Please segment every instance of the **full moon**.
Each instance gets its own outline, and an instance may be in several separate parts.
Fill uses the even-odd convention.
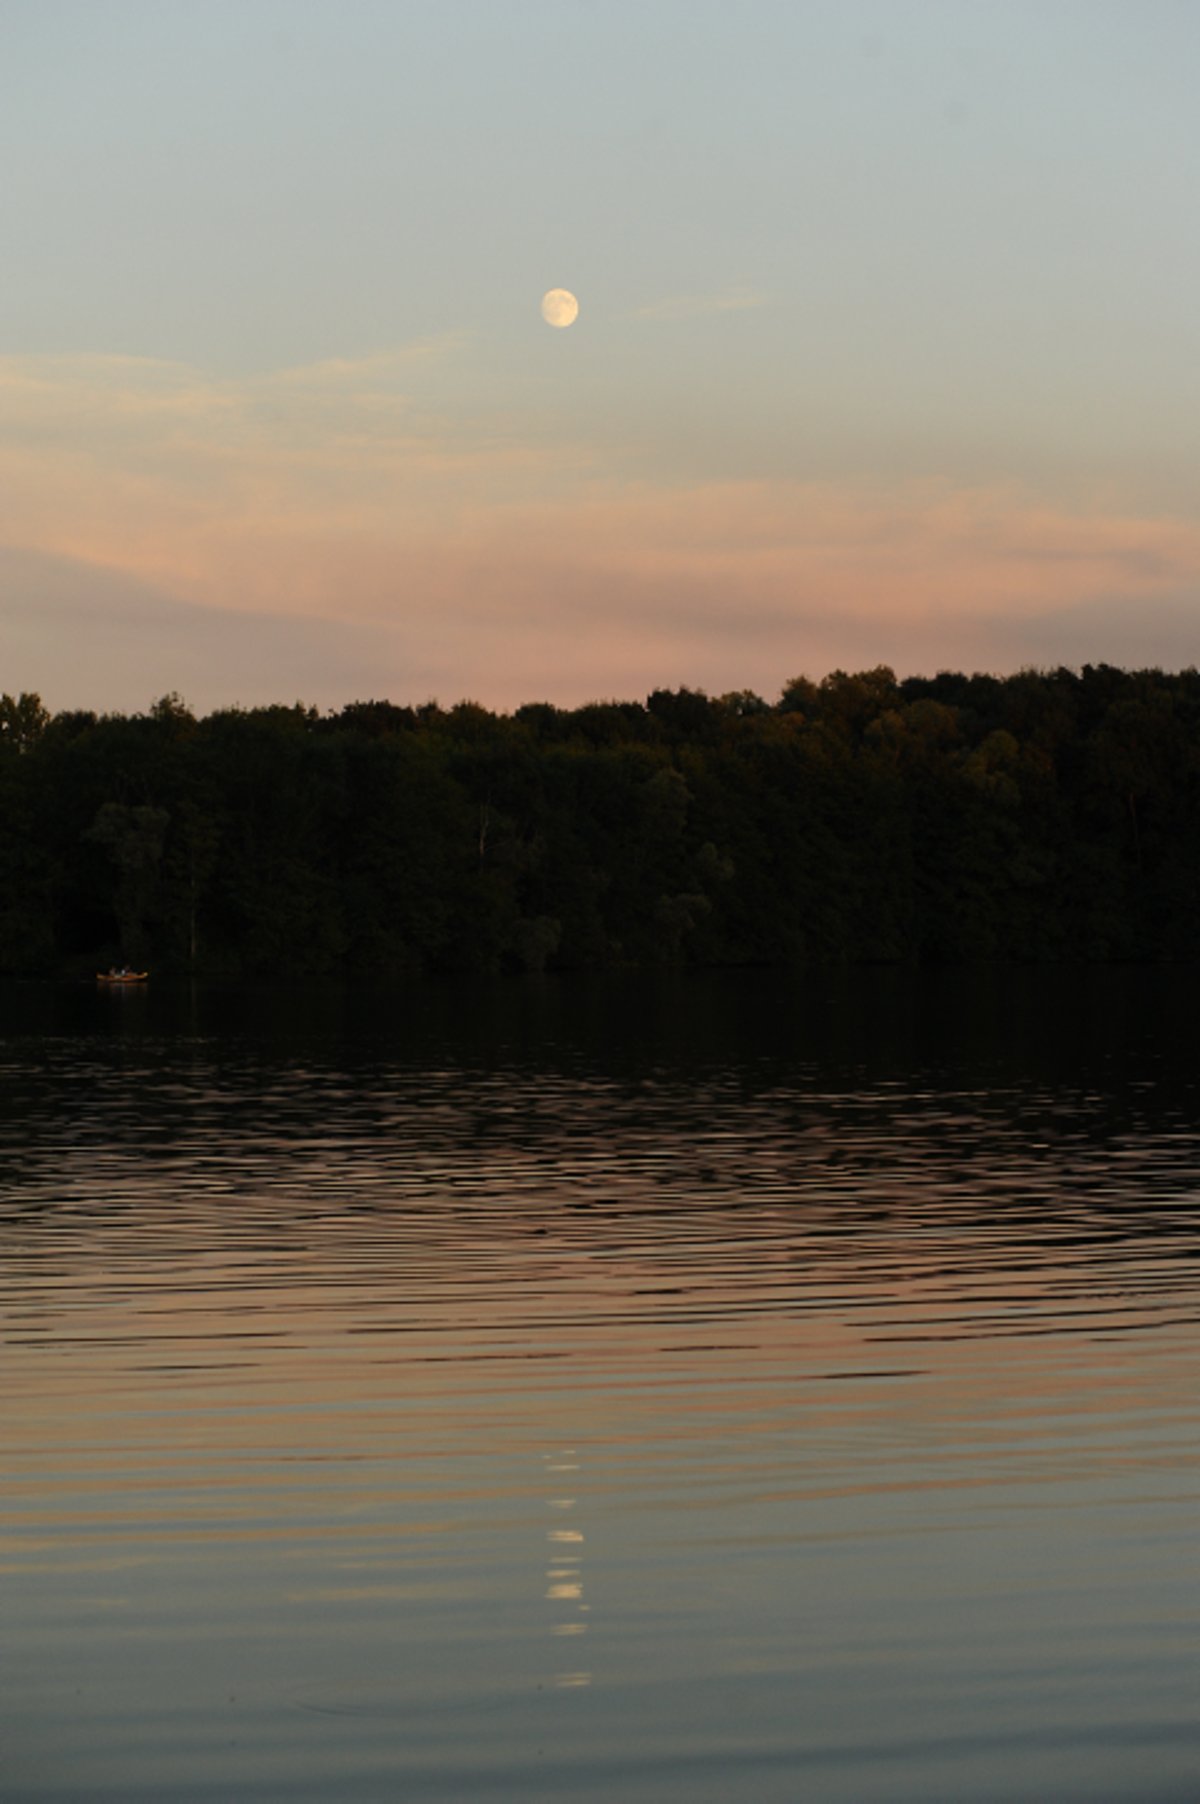
[[[565,328],[570,326],[578,316],[579,304],[575,296],[570,291],[560,288],[555,288],[547,292],[542,298],[541,307],[542,316],[547,323],[556,328]]]

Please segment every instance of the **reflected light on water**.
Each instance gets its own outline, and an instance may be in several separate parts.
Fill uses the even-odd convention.
[[[584,1584],[582,1572],[582,1549],[585,1539],[582,1530],[551,1528],[546,1531],[546,1538],[553,1551],[553,1563],[547,1571],[548,1584],[544,1594],[546,1600],[560,1606],[570,1606],[568,1614],[557,1613],[550,1626],[550,1633],[553,1638],[576,1637],[585,1633],[588,1625],[580,1619],[590,1606],[584,1602]],[[557,1670],[551,1679],[556,1689],[579,1689],[591,1684],[591,1674]],[[547,1501],[550,1509],[558,1512],[575,1510],[579,1503],[578,1497],[551,1496]],[[564,1464],[563,1458],[543,1455],[545,1472],[550,1475],[560,1472]],[[581,1470],[582,1462],[572,1458],[570,1464],[575,1473]],[[573,1549],[569,1556],[558,1549]]]
[[[768,992],[730,1041],[693,1027],[645,1056],[647,998],[615,1051],[541,1042],[535,1059],[507,1024],[480,1055],[356,1038],[346,1022],[301,1045],[154,1024],[155,997],[115,1024],[0,1041],[2,1444],[0,1559],[6,1584],[5,1804],[121,1798],[122,1804],[526,1799],[853,1804],[1159,1804],[1186,1796],[1200,1765],[1193,1682],[1200,1485],[1200,1109],[1185,1050],[1161,1053],[1161,1002],[1111,1036],[1084,997],[1070,1055],[1054,1060],[1048,1029],[1000,1057],[987,1035],[963,1051],[964,1008],[934,1019],[924,990],[903,1023],[844,1010],[798,1051],[763,1050]]]

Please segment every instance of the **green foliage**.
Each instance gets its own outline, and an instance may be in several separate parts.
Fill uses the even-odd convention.
[[[889,668],[790,681],[774,706],[750,692],[655,691],[644,703],[598,702],[573,710],[533,702],[508,717],[479,707],[356,702],[328,716],[301,705],[196,715],[173,693],[140,715],[48,714],[36,696],[0,697],[0,970],[84,972],[111,960],[198,972],[489,971],[691,963],[1197,957],[1200,925],[1200,674],[1122,671],[1101,665],[999,678],[950,672],[898,682]]]
[[[105,849],[112,869],[112,908],[118,929],[121,957],[127,965],[142,965],[149,951],[147,923],[155,905],[165,833],[170,818],[166,810],[148,805],[132,806],[117,802],[104,802],[83,837],[85,841]]]
[[[25,753],[36,745],[51,718],[36,694],[22,692],[16,699],[5,692],[0,698],[0,753],[8,752]]]

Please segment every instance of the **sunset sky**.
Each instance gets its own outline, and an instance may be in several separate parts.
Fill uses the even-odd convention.
[[[438,0],[0,0],[0,690],[38,690],[49,707],[140,708],[173,689],[202,711],[231,702],[474,699],[495,707],[642,695],[657,685],[777,693],[789,677],[890,662],[901,672],[1094,662],[1183,666],[1200,660],[1200,5],[1106,0]],[[556,331],[539,310],[553,286],[578,296],[579,320]]]

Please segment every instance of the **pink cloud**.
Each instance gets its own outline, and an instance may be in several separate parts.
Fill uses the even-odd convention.
[[[473,695],[501,706],[540,696],[567,702],[679,683],[774,692],[790,674],[887,661],[907,670],[954,665],[999,669],[1037,661],[1187,662],[1200,581],[1200,526],[1188,518],[1152,515],[1113,503],[1069,507],[1019,486],[970,487],[932,478],[908,483],[736,481],[657,486],[630,478],[616,452],[533,438],[502,418],[447,421],[415,404],[406,383],[436,352],[427,347],[361,364],[336,362],[248,381],[212,383],[180,367],[116,360],[0,360],[0,542],[131,582],[182,607],[158,638],[162,689],[181,686],[170,670],[172,634],[183,665],[205,611],[295,624],[296,669],[288,670],[287,635],[255,630],[245,645],[271,647],[239,698],[288,696],[327,667],[300,649],[326,628],[336,632],[340,655],[326,670],[338,692],[311,696],[330,705],[354,693]],[[21,603],[19,561],[0,573],[10,608]],[[36,618],[27,614],[23,656],[37,645]],[[220,666],[205,652],[203,685],[217,681]]]

